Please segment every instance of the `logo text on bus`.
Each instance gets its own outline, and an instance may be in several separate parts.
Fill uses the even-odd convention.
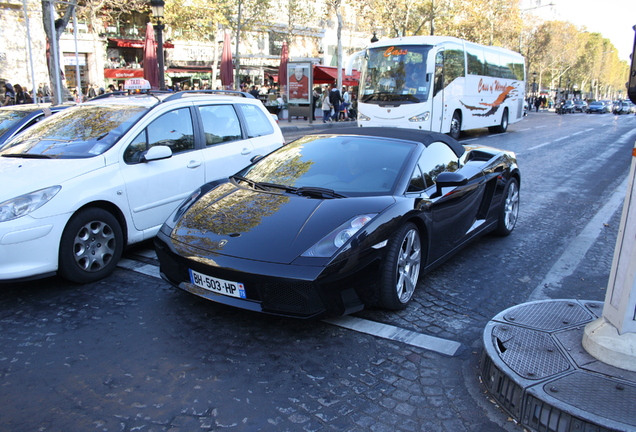
[[[478,84],[478,93],[485,92],[498,92],[505,91],[508,87],[505,83],[501,83],[497,80],[491,83],[484,82],[481,78]]]
[[[384,56],[387,57],[393,56],[406,55],[409,51],[405,49],[397,49],[393,46],[391,46],[385,51]]]

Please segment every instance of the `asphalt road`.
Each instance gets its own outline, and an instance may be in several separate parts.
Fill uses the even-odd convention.
[[[603,301],[611,264],[632,150],[636,136],[636,116],[574,114],[562,116],[545,112],[533,113],[503,134],[491,135],[485,130],[475,130],[462,137],[463,144],[492,146],[516,151],[522,173],[520,218],[515,232],[507,238],[485,236],[423,278],[411,305],[400,313],[369,309],[355,315],[356,322],[383,324],[402,331],[386,338],[324,322],[308,322],[264,316],[214,304],[173,288],[157,277],[157,264],[147,243],[131,249],[115,274],[104,281],[84,286],[71,285],[56,277],[0,287],[0,431],[325,431],[521,431],[484,393],[478,375],[483,326],[497,313],[513,305],[536,299],[573,298]],[[451,341],[461,347],[454,355],[441,354],[436,341]],[[432,337],[430,345],[413,343],[404,334]],[[290,130],[284,134],[289,141],[303,132]]]

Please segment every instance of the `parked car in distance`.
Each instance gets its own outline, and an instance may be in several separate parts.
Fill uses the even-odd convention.
[[[633,112],[633,110],[634,104],[630,101],[626,100],[622,100],[624,101],[621,101],[619,110],[618,110],[617,114],[629,114]]]
[[[574,112],[585,112],[587,109],[587,104],[585,101],[581,100],[574,100]]]
[[[4,107],[0,107],[0,149],[6,141],[7,141],[24,130],[58,112],[75,104],[67,104],[52,106],[49,104],[26,104],[24,105],[13,105]]]
[[[571,100],[566,100],[562,107],[562,113],[573,113],[575,109],[575,106],[573,101]]]
[[[254,311],[301,318],[315,318],[353,313],[367,306],[377,306],[393,310],[405,308],[412,297],[420,276],[442,262],[470,241],[488,232],[507,235],[513,231],[518,217],[520,174],[514,153],[485,146],[463,145],[445,134],[409,129],[385,128],[345,128],[326,133],[305,136],[271,153],[228,179],[207,184],[197,190],[168,218],[155,239],[162,277],[177,287],[212,301]]]
[[[56,273],[72,282],[89,283],[108,276],[115,268],[125,246],[154,237],[165,220],[185,197],[204,183],[224,178],[250,164],[255,157],[266,154],[283,145],[282,132],[261,103],[250,95],[237,92],[192,91],[188,92],[112,96],[85,103],[62,111],[46,121],[33,126],[6,143],[0,152],[0,272],[0,282],[40,277]]]
[[[610,112],[608,106],[602,101],[594,101],[589,103],[586,112],[589,113],[605,113]]]

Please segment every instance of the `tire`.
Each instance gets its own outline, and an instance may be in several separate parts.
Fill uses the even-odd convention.
[[[514,230],[518,218],[519,208],[519,186],[518,181],[514,178],[510,178],[504,189],[503,197],[499,214],[497,227],[495,231],[496,234],[502,236],[507,236]]]
[[[489,127],[489,131],[492,133],[503,133],[507,131],[507,129],[509,121],[508,116],[508,111],[506,107],[503,112],[500,125],[496,126]]]
[[[108,276],[114,271],[123,251],[123,236],[122,229],[118,221],[112,214],[105,210],[97,208],[89,208],[80,211],[71,218],[65,228],[60,242],[58,274],[69,281],[82,284],[95,282]]]
[[[455,111],[452,118],[450,128],[448,135],[454,139],[458,140],[461,135],[461,125],[462,121],[461,114],[459,111]]]
[[[387,253],[382,271],[380,290],[380,307],[392,310],[404,309],[412,297],[419,278],[422,261],[422,250],[419,232],[416,226],[412,223],[407,223],[400,228],[389,241],[387,248]]]

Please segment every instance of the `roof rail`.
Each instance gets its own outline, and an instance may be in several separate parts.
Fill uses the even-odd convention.
[[[128,91],[113,91],[115,92],[110,92],[99,95],[96,96],[88,100],[90,100],[90,101],[108,98],[116,96],[128,95]]]
[[[164,99],[164,103],[165,102],[172,100],[181,98],[189,95],[204,94],[213,94],[231,96],[238,96],[248,98],[254,98],[254,96],[248,93],[234,90],[188,90],[186,91],[180,91],[173,94]]]

